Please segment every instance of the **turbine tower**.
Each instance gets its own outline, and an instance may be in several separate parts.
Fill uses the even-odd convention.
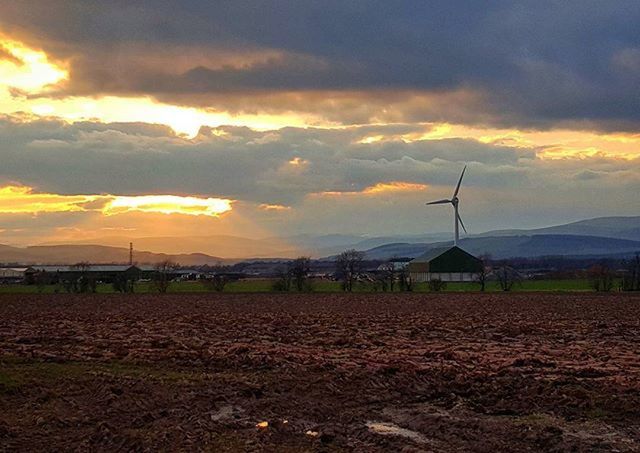
[[[463,169],[452,197],[451,199],[445,199],[426,203],[426,205],[445,204],[451,204],[454,208],[454,245],[457,245],[459,240],[459,226],[463,226],[462,227],[465,233],[468,233],[461,218],[458,211],[459,201],[458,194],[464,174],[466,169],[466,164]]]

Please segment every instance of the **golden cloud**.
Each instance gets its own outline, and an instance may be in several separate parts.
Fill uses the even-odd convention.
[[[466,125],[465,111],[477,111],[483,104],[484,96],[473,91],[465,90],[437,93],[406,91],[334,91],[328,90],[292,92],[238,94],[221,98],[198,107],[185,106],[198,104],[162,102],[150,96],[139,95],[123,96],[60,96],[59,92],[54,96],[53,89],[71,81],[67,62],[51,61],[45,52],[30,47],[19,41],[0,34],[0,114],[32,113],[31,117],[23,115],[24,120],[47,115],[71,122],[88,120],[103,122],[142,122],[168,125],[177,133],[194,138],[202,126],[218,127],[222,125],[245,126],[257,130],[267,130],[295,127],[349,128],[354,124],[392,125],[411,124],[424,125],[424,131],[401,134],[378,132],[359,138],[358,143],[367,144],[396,140],[408,142],[457,138],[468,139],[499,146],[535,149],[539,158],[548,159],[584,158],[594,156],[633,159],[640,155],[640,135],[636,133],[610,133],[572,129],[528,130]],[[221,53],[221,64],[242,67],[263,62],[265,58],[281,58],[280,54],[261,55],[257,50],[241,57]],[[411,112],[425,110],[427,117],[449,117],[453,122],[412,122]],[[148,56],[150,67],[160,67],[167,54],[158,57]],[[288,162],[293,167],[302,167],[308,162],[296,156]],[[181,58],[179,66],[190,67],[189,58]],[[485,124],[491,124],[489,113]]]
[[[50,62],[45,52],[31,49],[19,42],[0,37],[0,82],[0,86],[4,85],[10,88],[21,90],[31,93],[40,93],[52,85],[68,79],[68,71],[64,68]]]
[[[226,111],[179,106],[160,102],[149,96],[79,96],[53,97],[48,93],[53,86],[69,79],[69,71],[59,64],[52,63],[44,52],[30,48],[23,43],[0,36],[0,114],[12,114],[18,112],[30,112],[37,116],[51,116],[71,122],[87,120],[105,122],[142,122],[168,125],[177,133],[195,138],[201,126],[217,127],[222,125],[247,126],[256,130],[265,130],[278,129],[289,126],[302,127],[312,124],[320,124],[320,117],[315,115],[301,115],[293,113],[243,113],[231,114]],[[15,96],[15,90],[22,95]],[[38,95],[33,97],[24,95]]]
[[[381,182],[371,186],[367,187],[360,191],[328,191],[312,193],[311,196],[330,197],[359,196],[371,196],[382,195],[392,193],[412,193],[425,190],[429,187],[424,184],[406,182],[396,181],[390,182]]]
[[[160,195],[148,195],[146,196],[118,196],[109,201],[101,211],[106,215],[111,215],[124,213],[133,211],[172,214],[201,215],[216,217],[232,209],[232,200],[217,198],[201,198],[188,196]]]
[[[66,195],[42,193],[35,193],[32,187],[11,185],[0,188],[0,213],[31,213],[35,214],[57,212],[100,212],[104,215],[108,216],[133,212],[172,214],[217,217],[232,210],[233,200],[221,198],[205,198],[189,196],[161,195],[127,196],[101,195]]]
[[[277,204],[259,204],[259,209],[266,211],[288,211],[292,209],[290,206],[286,206]]]
[[[32,188],[24,186],[19,186],[11,185],[0,188],[0,213],[34,213],[57,212],[71,212],[86,211],[85,205],[95,201],[100,196],[82,195],[63,195],[34,193]]]
[[[482,143],[513,148],[537,149],[537,157],[545,159],[580,158],[599,156],[626,159],[634,159],[640,156],[640,134],[634,133],[599,133],[595,131],[586,131],[566,129],[538,130],[527,130],[481,127],[476,127],[460,124],[438,123],[425,123],[425,132],[414,132],[406,134],[391,134],[385,135],[378,133],[363,137],[357,142],[366,144],[390,141],[403,141],[407,143],[419,141],[449,139],[455,138],[476,140]]]

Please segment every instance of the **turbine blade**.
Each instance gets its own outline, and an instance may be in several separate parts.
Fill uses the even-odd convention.
[[[455,198],[457,195],[459,191],[464,174],[466,169],[466,164],[465,167],[463,169],[458,182],[454,193],[452,198]]]
[[[435,201],[427,203],[426,204],[426,205],[430,205],[441,204],[451,203],[451,200],[445,199],[441,200]]]
[[[463,222],[458,212],[457,217],[457,218],[465,233],[466,234],[468,234]]]

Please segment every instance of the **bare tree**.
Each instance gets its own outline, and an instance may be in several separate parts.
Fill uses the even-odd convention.
[[[510,291],[515,284],[521,282],[521,277],[517,270],[510,265],[506,262],[501,262],[494,271],[502,291]]]
[[[272,286],[272,290],[280,292],[286,292],[290,291],[292,283],[292,278],[291,265],[281,266],[277,271],[277,279],[273,282]]]
[[[115,291],[121,293],[134,293],[135,279],[133,275],[129,275],[125,274],[115,276],[112,282],[112,286]]]
[[[384,293],[388,290],[393,292],[395,283],[395,272],[393,262],[383,263],[383,264],[379,266],[378,270],[375,276],[376,286],[377,288],[378,284]]]
[[[50,279],[46,272],[42,271],[37,271],[33,276],[33,281],[36,286],[39,293],[43,292],[47,284],[51,284]]]
[[[223,292],[225,287],[232,279],[229,274],[230,269],[229,266],[218,265],[213,268],[214,270],[213,275],[203,280],[204,286],[210,290],[218,292]]]
[[[225,287],[229,281],[228,275],[223,274],[216,274],[204,280],[205,286],[211,290],[218,292],[223,292]]]
[[[341,277],[343,290],[350,292],[353,290],[353,286],[358,274],[361,270],[365,254],[354,249],[350,249],[343,252],[339,255],[336,261],[336,268],[339,279]]]
[[[409,292],[413,290],[413,281],[412,281],[408,266],[404,266],[397,273],[400,291],[407,291]]]
[[[625,261],[626,272],[622,282],[622,289],[626,291],[640,291],[640,253],[637,252],[634,258],[627,261]]]
[[[294,285],[297,291],[311,291],[311,286],[308,280],[311,265],[311,261],[310,257],[301,256],[296,259],[291,263],[290,270]]]
[[[613,288],[614,282],[614,278],[613,274],[609,268],[606,264],[597,264],[588,269],[587,274],[590,286],[597,292],[609,292]]]
[[[484,254],[479,257],[481,261],[481,267],[479,271],[476,275],[475,281],[480,285],[480,291],[484,292],[485,290],[487,278],[488,278],[489,270],[488,266],[491,260],[491,256],[488,254]]]
[[[71,288],[71,292],[78,292],[82,293],[91,292],[96,292],[97,288],[97,283],[95,279],[89,275],[90,265],[88,262],[79,262],[69,267],[76,272],[78,275],[69,282],[69,287]]]
[[[166,293],[169,287],[171,279],[173,272],[178,268],[178,264],[173,262],[169,260],[164,261],[160,262],[155,265],[155,271],[153,275],[153,282],[156,289],[161,293]]]

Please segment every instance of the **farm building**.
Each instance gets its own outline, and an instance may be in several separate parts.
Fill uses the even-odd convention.
[[[457,246],[449,246],[429,250],[424,254],[412,260],[409,264],[409,271],[412,282],[426,282],[437,279],[449,282],[474,281],[482,269],[483,264],[481,260],[465,251]]]
[[[15,283],[22,282],[25,277],[25,273],[27,270],[27,268],[0,268],[0,282],[5,283]]]
[[[37,277],[44,277],[47,283],[57,283],[66,280],[76,280],[82,276],[98,281],[111,283],[117,278],[124,277],[135,280],[139,278],[140,270],[137,266],[123,265],[88,265],[86,266],[33,266],[26,269],[25,274],[25,279],[28,284],[34,283]]]
[[[405,269],[412,260],[411,258],[403,257],[395,257],[377,267],[377,270],[388,270],[390,267],[394,271],[399,271]]]

